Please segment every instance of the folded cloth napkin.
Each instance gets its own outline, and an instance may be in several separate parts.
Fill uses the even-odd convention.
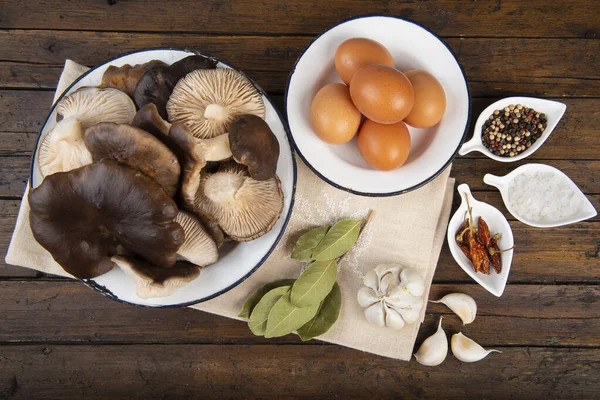
[[[284,278],[296,278],[306,266],[290,258],[291,251],[296,239],[305,231],[314,227],[333,223],[344,217],[364,218],[370,209],[375,212],[357,243],[342,260],[339,266],[338,282],[342,291],[343,301],[339,319],[329,332],[321,336],[321,340],[401,360],[410,360],[420,323],[413,323],[399,331],[371,326],[365,319],[363,310],[357,303],[356,296],[364,275],[380,263],[396,263],[419,270],[424,277],[427,289],[423,298],[424,305],[421,316],[421,323],[424,317],[429,290],[444,239],[452,202],[454,179],[449,178],[450,168],[424,187],[401,196],[382,198],[372,198],[353,195],[330,186],[315,175],[298,159],[298,177],[294,209],[286,232],[275,250],[266,262],[244,282],[228,292],[212,300],[191,307],[196,309],[236,319],[246,299],[252,292],[265,283]],[[62,276],[69,276],[33,238],[29,225],[29,210],[26,189],[19,213],[16,225],[6,258],[7,263]],[[86,68],[67,60],[57,88],[55,100]]]

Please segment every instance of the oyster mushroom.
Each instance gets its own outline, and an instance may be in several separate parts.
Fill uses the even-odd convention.
[[[177,252],[177,259],[189,262],[198,266],[204,266],[212,264],[216,262],[218,258],[218,250],[215,242],[206,231],[200,221],[193,215],[184,211],[180,211],[174,220],[181,225],[185,233],[185,241]]]
[[[135,105],[129,96],[119,90],[110,88],[102,89],[94,87],[83,87],[66,96],[59,101],[56,107],[59,120],[73,117],[78,119],[81,123],[84,129],[101,122],[111,122],[125,124],[130,124],[136,113]]]
[[[264,118],[266,113],[264,103],[261,95],[250,81],[240,72],[227,68],[219,68],[210,70],[195,70],[184,77],[175,87],[167,104],[168,119],[173,123],[183,123],[189,128],[194,136],[201,139],[209,139],[227,133],[234,119],[242,114],[252,114]]]
[[[242,115],[233,121],[229,134],[229,142],[231,151],[236,162],[247,166],[249,174],[253,179],[260,180],[265,180],[273,178],[275,176],[279,154],[279,144],[277,139],[266,122],[261,118],[250,114],[248,115]]]
[[[178,81],[192,71],[200,69],[212,69],[216,68],[216,62],[212,59],[199,55],[193,55],[185,58],[169,66],[161,65],[156,66],[148,70],[139,80],[134,91],[133,97],[136,105],[140,108],[149,103],[155,104],[160,115],[165,119],[167,119],[166,105],[173,90]]]
[[[144,299],[170,296],[179,288],[189,283],[197,278],[200,274],[200,268],[187,262],[179,262],[170,268],[162,268],[140,259],[120,255],[114,256],[110,259],[129,276],[134,279],[136,286],[136,292],[137,296]]]
[[[48,251],[64,270],[81,279],[94,278],[114,268],[110,258],[118,253],[121,247],[159,266],[170,267],[175,264],[177,251],[184,241],[184,229],[174,220],[178,212],[175,202],[150,178],[133,169],[111,160],[105,160],[70,171],[47,176],[37,188],[31,190],[28,197],[30,208],[30,224],[34,238]]]
[[[43,176],[51,175],[57,172],[62,172],[71,170],[92,163],[92,156],[85,145],[83,136],[84,130],[79,120],[75,118],[71,117],[59,121],[56,125],[41,141],[38,158],[38,166]]]
[[[195,211],[213,217],[226,234],[234,241],[249,241],[257,238],[270,231],[278,219],[283,209],[283,194],[278,176],[264,181],[258,181],[250,177],[245,167],[234,163],[226,163],[218,172],[211,174],[202,174],[191,208]]]
[[[133,98],[136,86],[143,75],[151,68],[158,66],[166,66],[166,64],[159,60],[154,60],[141,64],[137,64],[133,66],[126,64],[120,67],[112,66],[108,67],[102,77],[100,88],[113,88],[122,91],[132,98]]]
[[[181,170],[176,156],[158,139],[144,130],[124,124],[106,123],[101,123],[88,128],[85,132],[85,144],[93,157],[94,161],[105,159],[112,159],[138,170],[156,181],[170,197],[174,196],[178,189]]]

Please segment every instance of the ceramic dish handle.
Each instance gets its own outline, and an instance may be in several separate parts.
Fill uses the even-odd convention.
[[[501,191],[504,185],[504,177],[499,177],[488,173],[484,176],[483,181],[487,184],[495,187],[499,189]]]
[[[481,145],[479,138],[475,137],[472,138],[472,139],[462,145],[459,151],[459,155],[461,155],[462,156],[474,151],[480,151]]]
[[[470,187],[466,184],[462,184],[457,187],[457,191],[458,191],[461,197],[461,205],[466,202],[465,201],[466,196],[468,196],[470,200],[469,201],[473,202],[474,200],[472,193],[471,195]]]

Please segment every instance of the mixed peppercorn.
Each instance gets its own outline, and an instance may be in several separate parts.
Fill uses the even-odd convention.
[[[539,139],[547,126],[547,119],[546,115],[535,110],[519,104],[515,105],[512,104],[501,110],[496,110],[487,119],[482,128],[482,142],[493,154],[504,157],[513,157],[523,152]]]

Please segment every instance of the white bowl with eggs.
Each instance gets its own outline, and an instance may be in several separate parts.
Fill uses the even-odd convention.
[[[418,188],[432,180],[448,167],[456,155],[466,136],[470,112],[470,97],[465,75],[455,56],[446,44],[434,34],[416,23],[396,17],[382,16],[365,16],[344,21],[315,38],[300,57],[290,75],[287,86],[285,104],[292,140],[302,160],[321,178],[335,187],[355,194],[367,196],[390,196],[402,194]],[[423,70],[434,76],[443,87],[446,100],[446,108],[440,122],[430,128],[418,129],[408,125],[410,140],[410,152],[404,164],[398,168],[387,171],[374,169],[363,158],[357,146],[357,137],[344,144],[328,144],[319,138],[311,125],[311,104],[317,93],[325,85],[342,81],[335,68],[335,53],[340,44],[351,38],[368,38],[380,43],[391,52],[395,68],[401,71],[413,69]]]

